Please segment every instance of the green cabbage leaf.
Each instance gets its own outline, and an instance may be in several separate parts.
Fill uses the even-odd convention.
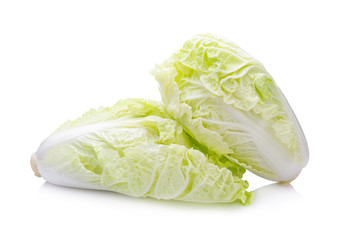
[[[183,126],[185,131],[211,152],[224,157],[241,167],[267,179],[280,182],[293,180],[307,164],[309,156],[307,143],[302,130],[292,110],[283,94],[262,64],[240,48],[229,41],[217,36],[209,34],[196,36],[188,41],[164,63],[157,66],[152,72],[159,84],[163,102],[169,114]]]

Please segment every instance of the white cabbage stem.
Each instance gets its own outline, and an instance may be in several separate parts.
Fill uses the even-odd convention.
[[[289,184],[296,179],[299,175],[298,173],[295,177],[289,180],[285,181],[280,181],[279,183],[284,185],[288,185]]]
[[[39,173],[37,164],[35,158],[35,153],[33,153],[31,157],[30,163],[31,165],[31,167],[33,171],[35,176],[40,177],[41,177],[40,173]]]

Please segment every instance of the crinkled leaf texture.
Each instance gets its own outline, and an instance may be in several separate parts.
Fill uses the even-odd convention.
[[[246,191],[248,183],[240,178],[245,170],[240,171],[233,165],[228,164],[226,160],[217,161],[218,165],[214,163],[216,157],[192,148],[196,144],[183,130],[182,126],[170,117],[162,105],[154,101],[138,99],[121,100],[112,107],[89,111],[80,118],[74,121],[69,121],[64,124],[44,141],[35,154],[38,169],[42,177],[52,183],[66,186],[114,191],[137,197],[144,197],[148,196],[160,199],[173,199],[197,202],[230,202],[238,199],[244,204],[249,204],[252,200],[253,194]]]
[[[162,64],[157,66],[152,72],[159,83],[163,101],[169,113],[175,119],[182,124],[187,132],[201,144],[217,154],[265,178],[276,181],[288,181],[296,177],[307,163],[309,156],[307,143],[301,128],[292,110],[284,96],[262,64],[234,44],[215,35],[206,34],[197,36],[186,42],[183,47]]]

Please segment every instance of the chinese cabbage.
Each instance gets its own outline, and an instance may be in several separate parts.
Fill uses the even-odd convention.
[[[185,133],[181,125],[171,118],[162,105],[154,101],[138,99],[121,100],[112,107],[88,111],[81,118],[65,123],[46,139],[42,143],[32,158],[32,166],[35,172],[51,183],[66,186],[82,188],[114,191],[136,197],[153,197],[159,199],[172,199],[197,202],[230,202],[238,199],[244,204],[249,204],[252,200],[253,194],[246,191],[248,183],[240,178],[245,170],[238,171],[234,166],[227,163],[213,164],[215,157],[196,149],[196,143],[189,135]]]
[[[201,144],[218,155],[222,156],[264,178],[280,182],[288,182],[295,178],[307,164],[309,156],[307,143],[301,128],[292,110],[283,94],[262,64],[240,48],[229,41],[211,34],[197,35],[188,41],[164,63],[157,66],[152,72],[159,83],[162,98],[167,110],[172,117],[182,124],[186,131]]]

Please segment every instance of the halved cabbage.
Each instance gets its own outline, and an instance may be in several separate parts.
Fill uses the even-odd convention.
[[[210,156],[192,148],[195,144],[193,139],[184,132],[182,126],[172,119],[161,104],[154,101],[138,99],[121,100],[112,107],[89,111],[80,118],[74,121],[68,121],[41,143],[33,158],[33,169],[49,182],[60,185],[83,188],[114,191],[137,197],[144,197],[148,196],[160,199],[174,199],[198,202],[230,202],[238,199],[244,204],[249,204],[252,200],[253,194],[246,191],[248,183],[240,178],[245,170],[240,171],[225,160],[218,161],[218,165],[213,164],[216,156]]]
[[[296,177],[307,163],[309,156],[307,143],[301,128],[293,112],[284,96],[262,64],[234,44],[215,35],[207,34],[197,36],[186,42],[183,47],[162,64],[157,66],[152,72],[159,83],[163,101],[168,111],[172,117],[182,124],[187,132],[201,144],[217,154],[224,157],[262,177],[276,181],[290,181]]]

